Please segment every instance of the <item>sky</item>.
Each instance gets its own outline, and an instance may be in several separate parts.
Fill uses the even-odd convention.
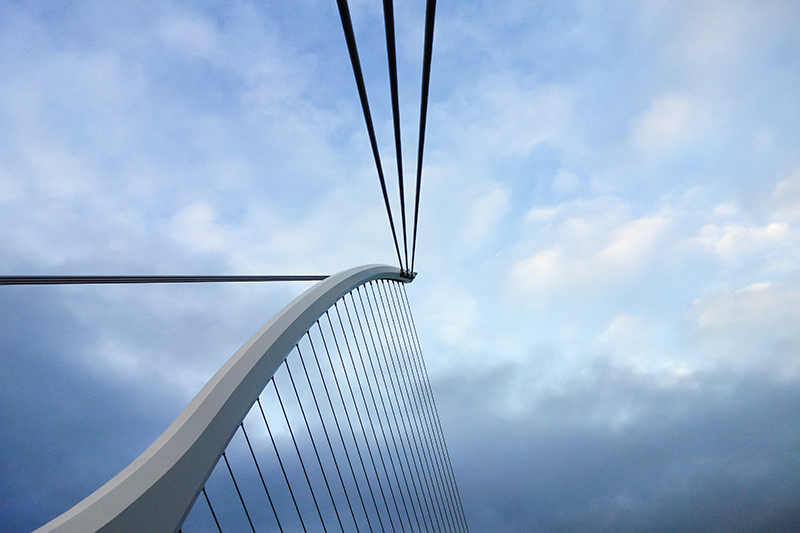
[[[800,524],[800,143],[800,4],[790,1],[439,1],[437,12],[415,281],[407,287],[471,532],[798,531]],[[137,274],[330,274],[361,264],[396,261],[335,1],[205,2],[0,1],[0,275]],[[205,382],[243,342],[308,283],[206,285],[1,287],[0,297],[0,530],[29,532],[77,503],[133,460],[167,427]],[[350,4],[387,177],[395,180],[390,102],[380,1],[356,0]],[[406,175],[414,174],[425,2],[410,0],[396,5],[400,93]]]

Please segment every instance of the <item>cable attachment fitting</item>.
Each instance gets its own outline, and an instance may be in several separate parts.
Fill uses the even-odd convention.
[[[401,269],[400,274],[401,277],[410,280],[408,281],[412,281],[416,278],[417,273],[409,269]]]

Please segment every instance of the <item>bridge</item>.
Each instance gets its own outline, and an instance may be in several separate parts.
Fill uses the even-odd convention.
[[[225,363],[160,437],[126,468],[84,500],[35,531],[41,533],[240,531],[319,531],[459,533],[469,531],[404,286],[413,280],[436,0],[426,0],[425,29],[413,225],[409,236],[405,202],[393,6],[391,0],[383,0],[402,233],[397,231],[377,143],[347,0],[336,0],[400,268],[370,264],[327,276],[0,276],[0,285],[300,281],[319,281],[268,321]]]
[[[468,528],[404,286],[412,280],[404,270],[389,266],[372,265],[350,269],[322,280],[290,303],[263,326],[224,364],[161,436],[123,471],[74,507],[35,532],[103,532],[249,531],[466,532]]]

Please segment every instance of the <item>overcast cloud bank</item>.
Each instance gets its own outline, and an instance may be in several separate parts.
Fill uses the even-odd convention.
[[[416,281],[408,288],[472,531],[796,531],[800,526],[800,333],[800,104],[800,7],[788,1],[557,3],[511,1],[439,3]],[[0,270],[4,274],[181,274],[332,273],[357,264],[395,261],[334,2],[308,1],[264,4],[0,2]],[[76,503],[134,459],[166,426],[233,351],[303,286],[3,288],[0,299],[0,523],[6,531],[29,531]],[[379,4],[360,1],[351,6],[387,169],[391,169],[391,123]],[[405,146],[414,147],[424,5],[414,2],[396,6]]]

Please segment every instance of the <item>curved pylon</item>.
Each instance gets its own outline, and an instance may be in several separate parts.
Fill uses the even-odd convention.
[[[235,432],[259,395],[295,345],[321,315],[344,295],[355,288],[375,279],[386,279],[408,282],[410,278],[397,268],[383,265],[368,265],[344,271],[320,282],[296,298],[259,329],[214,375],[164,433],[133,462],[103,486],[66,512],[38,529],[33,533],[153,532],[173,533],[179,531],[194,502]]]

